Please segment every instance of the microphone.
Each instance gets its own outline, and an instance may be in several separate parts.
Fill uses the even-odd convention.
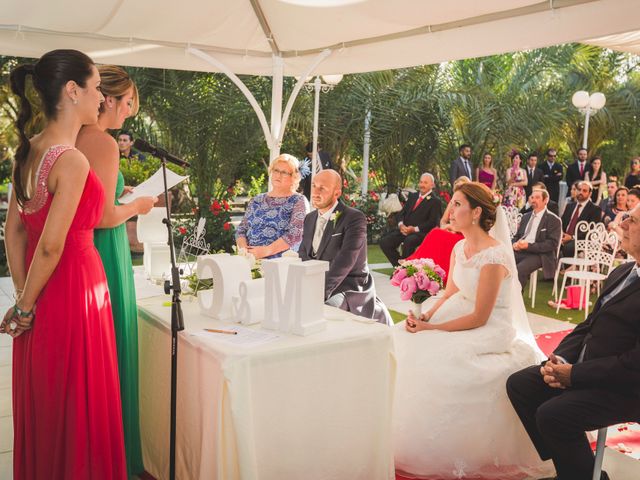
[[[159,147],[152,145],[146,141],[142,139],[136,139],[133,145],[136,149],[150,154],[157,157],[162,158],[169,162],[184,168],[190,167],[190,164],[184,160],[179,158],[175,156],[163,149]]]

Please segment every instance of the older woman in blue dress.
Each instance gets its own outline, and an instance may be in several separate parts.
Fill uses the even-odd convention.
[[[297,251],[302,240],[304,218],[308,210],[308,205],[303,195],[296,193],[301,178],[298,159],[288,154],[282,154],[271,163],[269,170],[272,188],[269,192],[257,195],[249,203],[245,214],[237,230],[236,237],[236,243],[239,249],[244,248],[257,259],[279,257],[285,251],[290,249]]]

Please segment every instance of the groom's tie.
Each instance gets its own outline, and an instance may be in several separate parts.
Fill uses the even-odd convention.
[[[325,228],[327,221],[323,216],[319,215],[318,216],[315,228],[314,236],[312,242],[312,246],[314,255],[317,254],[318,249],[320,245]]]

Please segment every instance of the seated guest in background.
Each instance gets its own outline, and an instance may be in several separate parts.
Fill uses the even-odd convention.
[[[448,276],[450,266],[451,254],[456,243],[457,243],[465,237],[453,227],[449,221],[450,213],[452,209],[450,202],[447,206],[440,222],[440,228],[433,228],[426,236],[421,244],[407,260],[422,258],[430,258],[445,271]],[[464,176],[458,178],[454,184],[453,192],[456,192],[462,184],[470,182],[468,178]]]
[[[640,184],[640,157],[637,157],[630,161],[630,171],[625,179],[624,186],[630,189],[635,187]]]
[[[524,288],[531,273],[542,267],[544,279],[550,279],[554,277],[556,267],[558,247],[562,233],[561,219],[546,209],[549,198],[548,191],[540,189],[534,189],[529,200],[533,211],[524,215],[517,231],[513,239],[513,246],[520,285]]]
[[[132,133],[127,130],[121,130],[118,135],[117,140],[118,146],[120,153],[120,158],[127,159],[129,164],[133,161],[131,160],[146,161],[146,156],[133,147],[134,138]]]
[[[633,188],[628,191],[626,198],[626,210],[618,213],[612,222],[610,222],[608,226],[610,230],[616,230],[621,238],[622,234],[620,230],[620,226],[622,222],[625,217],[627,212],[633,210],[640,202],[640,188]]]
[[[640,315],[640,292],[639,267],[636,262],[627,262],[613,271],[608,278],[591,314],[567,336],[562,341],[544,364],[532,366],[511,375],[507,382],[507,392],[514,408],[542,459],[552,459],[559,479],[591,479],[594,466],[594,455],[585,432],[621,423],[640,421]],[[622,248],[636,258],[640,258],[640,207],[636,207],[622,223]],[[605,473],[601,478],[609,478]]]
[[[615,192],[617,191],[618,187],[617,177],[613,176],[609,176],[607,184],[607,197],[602,199],[599,205],[601,209],[605,212],[609,209],[614,205],[614,200]]]
[[[377,299],[373,278],[370,274],[367,262],[367,224],[365,215],[359,210],[346,206],[338,200],[342,193],[342,179],[336,171],[327,169],[315,175],[312,184],[312,204],[317,209],[308,214],[304,220],[304,233],[299,255],[303,261],[312,259],[328,261],[330,266],[325,278],[325,303],[367,318],[375,318],[381,323],[392,325],[391,318],[384,304]]]
[[[492,166],[492,155],[486,152],[483,156],[482,163],[480,167],[476,168],[476,181],[484,184],[493,191],[496,187],[497,177],[497,173],[496,169]]]
[[[590,182],[593,189],[591,199],[597,206],[599,204],[603,196],[607,178],[606,174],[602,168],[602,160],[600,156],[595,156],[591,161],[590,165],[585,174],[585,180]]]
[[[572,257],[574,254],[575,244],[576,226],[579,221],[596,222],[601,222],[602,216],[602,212],[598,206],[591,202],[591,185],[585,181],[577,183],[576,202],[567,206],[563,214],[562,219],[563,232],[562,239],[562,252],[563,256]]]
[[[402,210],[398,215],[398,227],[382,237],[380,241],[380,248],[394,267],[399,265],[400,256],[397,248],[402,246],[402,259],[410,256],[421,243],[429,231],[439,224],[441,216],[441,202],[431,193],[435,183],[433,176],[429,173],[425,173],[420,177],[419,192],[411,193]]]
[[[526,202],[525,189],[528,183],[526,171],[521,166],[521,156],[519,152],[515,151],[511,153],[512,163],[506,174],[506,182],[507,186],[502,203],[507,207],[514,206],[519,209],[523,208]]]
[[[627,204],[627,198],[629,190],[625,187],[619,187],[612,196],[613,202],[611,206],[606,210],[605,209],[604,214],[603,221],[608,227],[612,221],[621,213],[628,211]]]
[[[585,176],[589,169],[589,165],[587,161],[588,153],[585,148],[580,148],[577,152],[577,159],[571,164],[567,168],[565,179],[567,185],[573,185],[575,182],[585,180]]]
[[[290,249],[297,251],[302,239],[304,218],[308,210],[306,201],[302,194],[295,193],[300,180],[299,163],[296,158],[288,154],[282,154],[273,161],[268,170],[271,178],[272,188],[269,192],[257,195],[249,202],[244,216],[237,229],[236,236],[236,243],[238,248],[243,248],[254,255],[256,259],[280,257],[283,252]]]
[[[538,157],[537,153],[534,152],[528,155],[527,162],[526,172],[527,176],[527,184],[525,187],[525,192],[527,200],[530,196],[532,191],[533,185],[543,181],[544,175],[543,171],[539,168],[537,166]]]
[[[557,202],[555,202],[549,198],[548,202],[546,206],[547,210],[552,213],[559,217],[559,207]],[[546,185],[542,182],[537,182],[532,186],[532,190],[546,190]],[[521,211],[523,215],[532,211],[532,207],[527,200],[527,203]]]

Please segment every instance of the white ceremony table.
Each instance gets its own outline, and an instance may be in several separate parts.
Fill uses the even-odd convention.
[[[178,362],[176,478],[180,480],[240,479],[309,480],[317,479],[357,480],[394,479],[391,418],[395,372],[395,360],[391,328],[379,324],[358,322],[348,313],[325,306],[329,316],[343,320],[329,320],[326,331],[305,337],[277,333],[280,338],[255,346],[236,346],[218,340],[225,335],[194,336],[204,328],[227,328],[237,325],[222,322],[200,315],[197,301],[183,301],[185,330],[179,334]],[[138,300],[140,357],[140,413],[145,469],[159,480],[167,479],[169,467],[170,347],[170,307],[162,304],[171,298],[163,295]]]

